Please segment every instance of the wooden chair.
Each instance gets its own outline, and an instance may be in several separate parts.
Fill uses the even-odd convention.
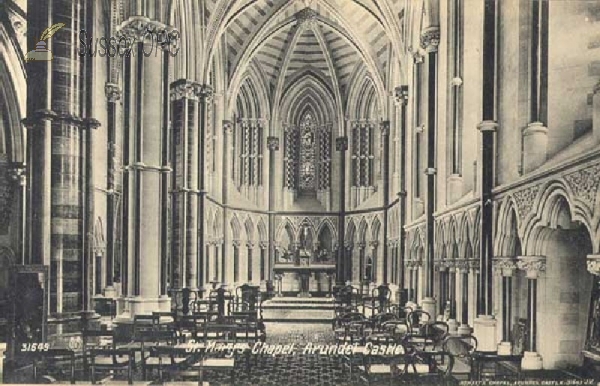
[[[130,349],[104,348],[92,348],[89,353],[91,372],[91,383],[96,384],[96,371],[109,371],[113,372],[126,371],[128,384],[133,384],[133,379],[134,351]]]
[[[334,336],[337,343],[345,343],[348,339],[348,330],[347,328],[350,323],[357,322],[361,322],[367,325],[370,325],[369,321],[366,318],[362,313],[356,312],[352,312],[346,314],[339,318],[336,324],[339,326],[334,329]]]
[[[55,376],[59,373],[61,380],[66,370],[70,384],[75,384],[75,351],[67,349],[49,349],[46,351],[34,351],[27,354],[29,355],[33,361],[33,377],[35,383],[44,383],[40,381],[42,377],[52,380],[56,383]]]
[[[396,355],[379,355],[375,353],[370,353],[364,352],[360,357],[361,364],[356,367],[359,379],[368,384],[366,385],[371,385],[383,382],[390,383],[402,374],[406,366],[407,360],[407,349],[401,344],[397,346]],[[350,379],[352,382],[352,371],[349,372]]]
[[[363,299],[363,308],[366,312],[367,308],[371,310],[371,318],[377,313],[384,313],[389,312],[390,303],[391,295],[391,291],[387,285],[379,285],[378,287],[374,288],[371,292],[370,296]]]
[[[412,332],[418,332],[418,329],[425,324],[430,322],[432,318],[428,312],[418,309],[417,310],[413,310],[408,313],[407,318],[410,327]]]
[[[402,380],[407,384],[444,385],[454,385],[455,381],[452,377],[452,372],[455,364],[454,358],[450,353],[442,351],[432,351],[430,352],[409,352],[406,356],[404,362],[404,367],[401,371]]]
[[[175,346],[177,342],[177,338],[174,331],[163,331],[159,330],[157,331],[152,331],[144,335],[144,336],[141,342],[141,357],[142,379],[146,381],[148,372],[156,370],[160,371],[163,357],[159,355],[161,352],[157,347],[171,347]],[[175,363],[177,362],[174,357],[169,356],[166,358]]]
[[[473,365],[473,355],[477,348],[478,343],[476,338],[471,335],[467,336],[446,336],[442,344],[442,350],[451,354],[456,361],[461,361],[469,368],[464,372],[456,372],[456,368],[452,376],[454,376],[462,380],[471,380],[472,369]]]

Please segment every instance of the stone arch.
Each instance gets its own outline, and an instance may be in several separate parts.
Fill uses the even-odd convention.
[[[250,216],[248,216],[245,221],[244,223],[245,239],[246,241],[250,242],[254,241],[254,225],[252,220]]]
[[[354,245],[354,241],[356,230],[356,226],[353,219],[351,217],[348,221],[347,228],[346,226],[345,245],[347,247],[351,247]]]
[[[260,218],[258,223],[257,225],[258,237],[259,241],[263,243],[267,243],[269,240],[268,235],[267,228],[264,222],[263,218]]]
[[[588,327],[587,318],[577,318],[568,329],[555,329],[559,322],[575,314],[589,315],[595,277],[588,272],[586,256],[592,253],[597,242],[584,214],[574,199],[571,191],[560,181],[549,181],[541,191],[532,207],[532,212],[525,219],[523,245],[523,254],[527,256],[544,256],[544,269],[539,272],[538,282],[537,337],[552,335],[553,339],[537,339],[537,351],[543,359],[544,368],[554,368],[560,366],[581,365],[581,352],[585,347],[585,339],[582,333]],[[525,298],[526,286],[520,285],[520,292]],[[570,345],[565,348],[566,341]]]
[[[296,232],[294,227],[290,220],[286,218],[280,225],[277,232],[276,241],[276,247],[281,248],[288,250],[292,250],[291,249],[296,241],[295,234],[296,236]]]
[[[241,227],[240,222],[237,215],[234,214],[231,219],[230,222],[230,229],[231,233],[232,241],[238,241],[238,243],[241,239]]]
[[[522,230],[522,244],[526,253],[533,253],[529,252],[538,248],[535,245],[540,226],[552,225],[552,222],[557,220],[556,216],[559,212],[556,206],[563,199],[567,206],[573,221],[582,223],[591,237],[594,251],[598,251],[600,240],[596,237],[595,227],[592,226],[591,215],[588,214],[588,209],[579,202],[573,199],[573,194],[570,188],[561,181],[554,180],[547,183],[540,191],[534,203],[531,211],[521,224]]]
[[[366,243],[367,239],[366,240],[368,228],[368,224],[365,218],[364,217],[359,221],[358,231],[356,234],[356,242],[359,243]]]
[[[508,196],[503,202],[498,215],[498,224],[496,233],[494,253],[495,256],[517,256],[522,254],[521,236],[519,234],[519,223],[517,213],[517,209],[512,196]]]
[[[317,230],[319,244],[322,248],[322,244],[326,239],[330,239],[329,247],[329,251],[333,251],[337,249],[337,235],[334,228],[331,223],[332,222],[327,219],[322,222]]]
[[[459,237],[457,231],[457,224],[455,215],[450,217],[449,224],[447,234],[447,244],[450,248],[450,252],[448,256],[453,259],[456,259],[460,257],[459,252],[459,246],[460,242]]]
[[[459,231],[460,232],[461,246],[460,250],[461,257],[467,258],[467,247],[470,246],[472,252],[472,243],[470,227],[469,222],[466,215],[463,218],[462,224]]]
[[[443,220],[438,222],[438,223],[434,233],[434,240],[436,252],[436,256],[434,258],[438,259],[439,258],[444,258],[446,254],[446,227]]]
[[[383,239],[383,238],[381,234],[381,221],[380,221],[378,216],[376,216],[373,220],[373,221],[371,225],[371,230],[370,241],[377,241]]]

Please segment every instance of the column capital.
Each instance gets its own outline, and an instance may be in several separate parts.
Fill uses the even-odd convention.
[[[597,82],[593,88],[593,93],[595,94],[599,94],[600,92],[600,80],[598,83]]]
[[[456,263],[454,259],[443,259],[445,260],[441,260],[441,264],[445,267],[449,269],[451,273],[456,267]]]
[[[526,277],[529,279],[536,279],[539,277],[540,273],[546,270],[546,256],[518,256],[517,259],[517,264],[518,268],[526,271]]]
[[[478,130],[482,132],[494,132],[496,131],[498,127],[498,123],[494,121],[488,120],[480,122],[477,126]]]
[[[201,101],[205,101],[206,102],[210,101],[213,98],[214,92],[213,86],[206,84],[202,85],[200,85],[200,86],[197,90],[197,94]]]
[[[232,134],[233,130],[233,125],[231,121],[229,120],[223,120],[222,122],[224,134],[228,135]]]
[[[185,99],[197,99],[198,89],[202,86],[198,83],[187,79],[180,79],[175,81],[170,84],[170,97],[171,101]]]
[[[390,127],[390,121],[388,120],[382,120],[380,123],[380,127],[382,135],[386,136],[389,135]]]
[[[369,247],[372,249],[374,249],[378,247],[379,243],[379,241],[375,240],[374,241],[370,241],[369,243]]]
[[[336,138],[336,150],[339,151],[346,151],[348,148],[348,138],[347,136],[344,136]]]
[[[600,276],[600,255],[587,255],[587,271],[596,276]]]
[[[172,36],[178,36],[178,31],[172,27],[155,20],[153,20],[145,16],[135,15],[122,22],[121,25],[117,26],[117,35],[135,43],[149,41],[156,39],[159,43],[163,44],[171,40]]]
[[[426,28],[421,32],[420,41],[421,47],[428,52],[437,52],[440,40],[440,30],[439,26],[431,26]]]
[[[120,88],[117,84],[109,82],[105,84],[105,94],[108,101],[109,102],[113,103],[119,101],[122,93]]]
[[[403,85],[395,87],[394,91],[394,95],[395,103],[398,106],[406,106],[408,102],[409,90],[408,85]]]
[[[496,271],[500,273],[504,277],[509,277],[513,276],[514,272],[517,268],[517,262],[516,258],[511,256],[503,257],[493,257],[493,266]]]
[[[270,151],[278,151],[279,149],[279,138],[275,136],[268,136],[267,139],[267,146]]]
[[[469,268],[474,271],[478,271],[480,268],[480,260],[476,258],[470,258],[472,259],[467,259]]]
[[[423,56],[419,48],[414,52],[413,53],[413,60],[415,64],[419,64],[423,63]]]
[[[426,170],[425,168],[424,174],[429,175],[435,175],[437,172],[436,168],[427,168]]]
[[[469,261],[465,259],[459,259],[455,260],[455,266],[457,270],[461,273],[465,273],[468,272],[469,268]]]
[[[27,169],[24,163],[11,163],[9,170],[9,175],[11,179],[19,186],[25,186],[27,179]]]

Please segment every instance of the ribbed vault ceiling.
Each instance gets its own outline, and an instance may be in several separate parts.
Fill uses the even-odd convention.
[[[384,86],[393,43],[389,40],[390,16],[399,18],[405,0],[238,0],[225,11],[230,17],[224,16],[222,35],[225,40],[229,77],[228,81],[230,95],[237,95],[240,86],[252,67],[254,74],[258,73],[273,105],[281,103],[286,90],[293,90],[292,83],[301,81],[305,77],[309,76],[325,84],[336,104],[344,104],[354,76],[358,74],[366,74],[373,79],[374,86],[381,96]],[[210,0],[206,11],[215,19],[223,10],[222,0]],[[306,82],[307,87],[316,83]]]

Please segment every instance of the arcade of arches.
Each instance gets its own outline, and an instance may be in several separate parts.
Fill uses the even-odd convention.
[[[170,308],[171,294],[186,287],[201,294],[215,284],[234,288],[248,282],[266,291],[273,285],[286,295],[325,296],[331,283],[365,286],[390,285],[394,302],[415,304],[445,321],[459,333],[474,333],[482,351],[522,349],[531,368],[558,369],[600,360],[600,55],[600,8],[597,1],[482,0],[5,0],[0,10],[0,298],[4,308],[10,291],[8,270],[19,265],[45,266],[49,280],[47,314],[54,321],[93,307],[96,298],[117,298],[117,321]],[[24,60],[48,25],[61,22],[67,25],[46,41],[55,58],[50,62]],[[134,56],[107,55],[97,40],[101,37],[136,37]],[[146,34],[147,28],[175,31],[176,38],[159,45]],[[324,267],[306,280],[284,268],[300,264]]]

